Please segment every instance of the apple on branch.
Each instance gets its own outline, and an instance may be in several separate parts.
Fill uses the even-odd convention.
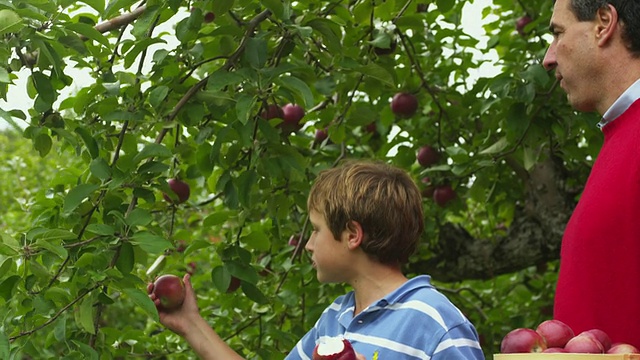
[[[284,121],[279,126],[287,133],[299,131],[302,128],[303,124],[301,121],[305,114],[305,111],[300,105],[288,103],[282,107],[283,119]]]
[[[440,153],[436,149],[429,145],[425,145],[420,147],[417,153],[416,157],[419,164],[424,167],[429,167],[433,165],[439,161],[440,157]]]
[[[174,194],[174,196],[170,196],[164,192],[163,197],[167,202],[179,204],[186,202],[190,196],[190,188],[188,184],[183,181],[178,179],[172,178],[167,181],[170,188]]]
[[[390,104],[392,112],[396,115],[402,118],[408,118],[413,116],[417,112],[418,106],[418,101],[415,95],[405,92],[399,92],[394,95],[392,99]]]

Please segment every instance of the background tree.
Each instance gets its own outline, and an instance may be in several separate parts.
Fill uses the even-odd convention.
[[[501,336],[516,326],[532,326],[550,316],[560,237],[601,142],[594,116],[573,113],[553,77],[539,65],[548,43],[544,38],[553,1],[522,2],[497,0],[481,14],[490,40],[486,47],[459,27],[464,1],[255,1],[243,0],[135,2],[0,0],[0,95],[6,99],[8,86],[21,74],[28,76],[27,94],[35,101],[28,114],[16,109],[1,109],[0,116],[21,128],[22,138],[13,133],[2,134],[1,210],[0,283],[0,358],[193,358],[182,340],[161,327],[144,287],[158,274],[192,272],[202,312],[234,349],[251,359],[279,359],[310,328],[326,305],[346,289],[338,285],[320,286],[303,250],[309,231],[305,205],[308,188],[318,172],[346,158],[378,158],[407,169],[423,188],[427,227],[422,246],[407,269],[407,274],[428,273],[478,327],[486,354],[496,353]],[[501,74],[471,82],[470,77],[486,60],[477,53],[496,54]],[[171,191],[168,179],[178,179],[189,185],[190,197],[183,203]],[[90,73],[91,83],[82,84],[68,73],[72,66]],[[169,33],[156,30],[163,23],[176,23]],[[399,103],[390,104],[397,93],[404,93]],[[421,147],[431,148],[418,158]]]

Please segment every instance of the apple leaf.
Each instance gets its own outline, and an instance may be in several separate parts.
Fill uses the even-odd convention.
[[[251,114],[251,110],[254,106],[256,102],[256,97],[245,94],[241,94],[238,98],[236,105],[236,112],[238,120],[244,125],[248,122]]]
[[[64,200],[63,209],[64,213],[68,214],[74,210],[87,198],[100,187],[94,184],[80,184],[74,188],[69,191]]]
[[[10,357],[10,349],[9,340],[3,330],[1,333],[0,331],[0,359],[9,359]]]
[[[147,314],[151,315],[154,320],[159,321],[158,313],[154,303],[149,297],[147,293],[140,290],[136,288],[123,288],[122,290],[125,295],[129,298],[137,305],[141,307]]]
[[[72,340],[72,341],[79,349],[82,354],[84,359],[93,360],[99,360],[100,358],[98,352],[90,346],[78,340]]]
[[[165,100],[169,92],[169,87],[165,86],[158,86],[150,91],[148,99],[149,99],[149,103],[152,107],[157,108],[161,106],[163,101]]]
[[[85,331],[89,333],[94,334],[95,332],[93,310],[93,302],[92,298],[89,294],[85,299],[83,299],[77,309],[74,313],[74,317],[77,324]]]
[[[13,291],[17,284],[21,279],[22,278],[18,275],[14,275],[7,278],[1,283],[0,284],[0,296],[6,300],[6,302],[10,300],[13,294]]]
[[[86,231],[98,235],[102,235],[107,236],[112,235],[115,233],[115,229],[111,225],[103,224],[91,224],[89,225],[88,225]]]
[[[387,86],[394,87],[395,83],[392,74],[387,70],[379,65],[374,63],[370,63],[363,66],[358,67],[356,70],[365,75],[378,80],[382,82]]]
[[[21,17],[15,12],[9,9],[2,9],[0,12],[0,36],[10,33],[12,33],[20,31],[24,25]]]
[[[38,240],[35,244],[40,247],[45,249],[56,255],[62,259],[66,258],[68,254],[67,250],[60,244],[58,243],[54,243],[53,241],[49,241],[46,239],[40,239],[42,240]]]
[[[116,267],[121,273],[126,274],[130,273],[133,270],[135,262],[135,256],[133,246],[127,242],[123,242],[118,257],[116,261]]]
[[[103,181],[108,180],[111,176],[111,168],[103,158],[99,157],[93,159],[89,167],[90,171],[95,177]]]
[[[280,84],[284,87],[296,93],[303,101],[304,108],[311,108],[314,104],[314,99],[313,94],[307,83],[296,77],[290,76],[284,76],[279,78],[275,79],[275,82]]]
[[[268,298],[254,285],[250,283],[243,281],[241,285],[242,290],[248,298],[259,304],[265,304],[269,302]]]
[[[147,210],[139,208],[136,208],[129,213],[128,213],[125,219],[127,225],[132,226],[144,226],[149,224],[153,219],[151,213]]]
[[[151,254],[156,254],[164,251],[172,247],[171,242],[167,240],[163,237],[153,234],[149,232],[143,231],[144,232],[139,232],[133,235],[130,240],[131,243],[140,247],[144,251]]]
[[[172,156],[172,152],[168,148],[163,145],[154,143],[149,143],[137,154],[134,156],[133,161],[136,164],[145,159],[154,157],[161,158],[168,158]]]
[[[231,275],[227,269],[223,266],[217,266],[211,270],[211,277],[212,281],[216,287],[220,292],[225,292],[229,286],[231,281]]]
[[[486,155],[490,155],[498,153],[502,151],[509,145],[509,140],[505,137],[501,137],[497,142],[485,149],[479,152],[479,154]]]
[[[101,33],[94,28],[93,26],[79,22],[77,23],[69,23],[65,24],[65,28],[84,36],[89,39],[97,42],[103,45],[107,48],[110,48],[111,46],[108,39]]]

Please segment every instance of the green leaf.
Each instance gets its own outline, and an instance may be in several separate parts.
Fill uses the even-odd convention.
[[[453,9],[454,5],[455,5],[455,1],[449,0],[438,0],[436,1],[439,11],[442,13],[446,13]]]
[[[259,304],[264,304],[269,303],[269,299],[254,285],[250,283],[243,281],[241,285],[242,290],[248,298]]]
[[[216,14],[224,14],[232,8],[234,4],[234,0],[216,0],[211,3],[213,13]]]
[[[74,188],[69,191],[64,200],[63,212],[68,214],[74,210],[87,198],[99,188],[99,186],[94,184],[80,184]]]
[[[83,254],[76,261],[73,265],[77,268],[83,268],[92,265],[95,259],[95,255],[91,252],[87,252]]]
[[[51,137],[47,134],[43,132],[40,132],[36,137],[34,140],[34,147],[41,157],[45,157],[50,151],[52,147],[52,141]]]
[[[72,341],[80,350],[83,355],[83,359],[94,360],[98,360],[100,359],[99,354],[96,352],[97,351],[87,344],[77,340],[72,340]]]
[[[203,226],[206,228],[217,226],[223,224],[231,217],[236,214],[236,212],[228,211],[217,211],[212,214],[206,217],[203,222]]]
[[[99,155],[99,149],[98,145],[96,141],[86,128],[82,127],[75,128],[75,131],[82,139],[92,159],[96,159]]]
[[[149,297],[147,293],[140,290],[136,288],[124,288],[122,290],[125,295],[130,298],[133,302],[144,310],[148,315],[152,316],[153,320],[159,321],[158,313],[154,303]]]
[[[223,266],[217,266],[211,270],[211,278],[214,285],[220,292],[226,292],[230,284],[231,280],[231,275],[227,269]]]
[[[238,187],[239,196],[238,198],[241,204],[250,208],[251,202],[252,187],[256,184],[258,176],[253,170],[247,170],[240,175],[236,181],[237,189]]]
[[[79,34],[82,35],[91,40],[93,40],[103,45],[107,48],[111,48],[111,45],[106,37],[92,26],[84,23],[78,22],[80,23],[69,23],[65,24],[66,28]]]
[[[0,359],[9,359],[10,357],[10,349],[9,340],[7,336],[4,332],[5,331],[0,331]]]
[[[356,70],[365,75],[383,82],[386,86],[387,85],[394,88],[395,84],[392,74],[390,73],[384,68],[374,63],[370,63],[360,67]]]
[[[27,238],[33,240],[42,240],[46,241],[61,240],[69,240],[76,239],[77,235],[70,231],[62,229],[33,229],[27,234]]]
[[[13,291],[17,284],[21,279],[21,277],[17,275],[13,275],[5,279],[0,285],[0,296],[4,298],[7,302],[8,301],[10,300],[13,294]]]
[[[501,137],[497,142],[485,149],[479,152],[479,154],[485,155],[489,155],[498,153],[504,150],[509,144],[507,137]]]
[[[37,247],[38,246],[48,250],[59,257],[59,258],[64,259],[68,256],[68,252],[67,251],[61,244],[57,244],[52,241],[46,239],[42,239],[36,242]]]
[[[251,114],[251,110],[252,110],[256,102],[256,97],[246,94],[241,94],[238,99],[236,105],[236,112],[238,120],[244,125],[248,122]]]
[[[147,210],[140,208],[136,208],[128,214],[125,219],[127,225],[134,226],[144,226],[149,224],[153,219],[151,213]]]
[[[137,245],[144,251],[151,254],[155,254],[160,253],[172,247],[172,243],[163,237],[147,232],[142,231],[137,233],[132,236],[130,241],[133,245]]]
[[[270,239],[264,232],[260,231],[253,231],[240,239],[246,244],[250,249],[254,249],[258,251],[268,251],[270,247],[271,243]]]
[[[92,174],[97,178],[103,181],[108,180],[111,176],[111,168],[108,164],[103,158],[98,157],[93,159],[89,167]]]
[[[260,69],[263,68],[267,60],[267,43],[265,40],[251,37],[247,41],[246,50],[245,48],[244,56],[251,66],[256,69]]]
[[[115,233],[115,229],[113,226],[105,224],[91,224],[87,226],[87,231],[94,234],[99,235],[103,235],[107,236],[112,235]]]
[[[275,17],[282,19],[284,19],[284,2],[280,0],[260,0],[263,6],[264,6],[270,10]]]
[[[56,99],[56,93],[49,77],[40,72],[36,71],[32,75],[33,84],[41,100],[45,102],[50,108]]]
[[[300,79],[296,77],[290,76],[284,76],[277,79],[276,82],[281,84],[284,87],[296,93],[303,101],[304,107],[308,109],[314,106],[314,97],[312,92],[309,86],[305,82]]]
[[[125,274],[129,274],[133,270],[135,262],[135,258],[133,246],[129,242],[125,242],[121,244],[121,245],[118,257],[116,261],[116,267],[121,273]]]
[[[94,321],[93,310],[93,301],[91,296],[87,296],[86,298],[82,300],[76,311],[74,312],[75,320],[79,327],[83,329],[87,332],[93,334],[95,333]]]
[[[169,92],[169,87],[165,86],[159,86],[150,91],[149,96],[149,103],[152,107],[156,108],[161,106],[163,101],[165,100]]]
[[[134,163],[137,164],[142,160],[154,157],[161,158],[168,158],[172,156],[172,152],[167,148],[163,145],[154,143],[150,143],[145,146],[138,154],[136,154],[133,160]]]
[[[22,18],[15,12],[9,9],[2,9],[0,12],[0,36],[11,33],[19,32],[24,26]]]

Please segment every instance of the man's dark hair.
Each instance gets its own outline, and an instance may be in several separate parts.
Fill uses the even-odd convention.
[[[604,7],[610,3],[617,11],[619,19],[623,26],[623,32],[622,37],[631,52],[640,57],[640,1],[636,0],[571,0],[571,9],[579,21],[590,21],[595,19],[597,10]]]

